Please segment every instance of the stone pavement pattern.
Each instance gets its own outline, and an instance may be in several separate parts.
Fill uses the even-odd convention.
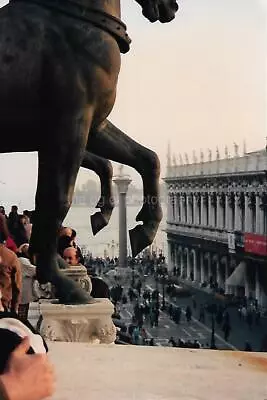
[[[87,400],[221,400],[267,400],[267,385],[266,381],[267,365],[267,354],[261,354],[224,351],[200,350],[156,347],[105,345],[92,346],[80,343],[49,343],[50,356],[55,366],[57,377],[57,391],[51,400],[70,400],[74,398]]]

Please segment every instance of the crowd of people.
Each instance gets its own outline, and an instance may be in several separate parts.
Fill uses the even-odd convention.
[[[50,396],[54,390],[54,375],[53,368],[46,354],[34,353],[31,342],[31,333],[38,334],[28,321],[29,306],[32,301],[36,301],[41,298],[54,296],[51,285],[40,286],[36,279],[36,268],[29,253],[29,249],[34,213],[27,210],[20,214],[17,206],[13,205],[7,216],[4,206],[0,206],[0,336],[6,338],[1,341],[0,356],[0,399],[9,400],[38,400]],[[58,264],[60,268],[70,268],[85,263],[81,250],[76,242],[76,232],[73,228],[62,226],[58,233]],[[97,297],[109,297],[108,287],[104,281],[92,276],[91,282],[92,290],[91,294]],[[9,318],[13,319],[17,330],[23,332],[23,325],[28,335],[23,334],[20,340],[13,340],[12,333],[6,326]],[[6,339],[10,336],[3,336],[7,331],[11,334],[12,340]],[[4,359],[4,354],[8,354],[8,358]]]

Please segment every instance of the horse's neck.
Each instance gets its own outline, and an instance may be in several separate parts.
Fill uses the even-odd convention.
[[[121,17],[121,13],[120,0],[73,0],[71,1],[76,2],[82,4],[87,7],[102,11],[115,17],[119,18]]]

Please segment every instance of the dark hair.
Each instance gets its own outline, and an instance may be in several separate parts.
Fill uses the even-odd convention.
[[[77,232],[73,229],[71,227],[72,231],[71,237],[72,241],[77,235]]]
[[[58,239],[58,243],[57,250],[59,254],[63,257],[64,250],[69,247],[74,247],[71,244],[72,238],[64,235],[65,236],[60,236]]]

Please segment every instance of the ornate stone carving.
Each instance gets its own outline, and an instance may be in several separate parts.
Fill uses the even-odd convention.
[[[41,327],[41,334],[47,339],[53,341],[76,342],[83,342],[93,344],[101,343],[106,344],[110,344],[114,342],[116,337],[116,329],[111,318],[114,308],[111,302],[107,299],[96,299],[95,303],[91,304],[70,306],[59,304],[41,304],[41,313],[43,317],[43,321]]]

